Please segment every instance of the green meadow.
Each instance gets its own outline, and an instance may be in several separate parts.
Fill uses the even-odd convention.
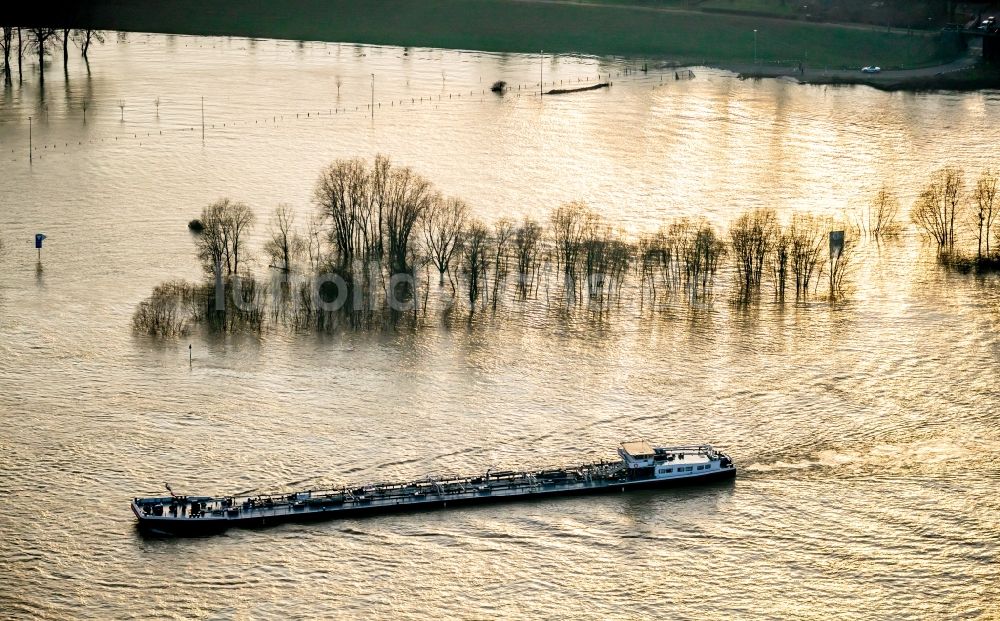
[[[880,30],[750,16],[668,10],[684,3],[604,0],[601,4],[518,0],[293,0],[277,3],[259,1],[119,0],[79,5],[66,18],[72,25],[129,31],[205,35],[227,35],[300,40],[314,40],[507,52],[545,52],[659,58],[684,62],[732,64],[752,63],[754,53],[754,29],[758,29],[757,54],[762,63],[804,61],[814,67],[847,68],[876,63],[886,68],[925,66],[947,60],[936,36],[884,32]]]

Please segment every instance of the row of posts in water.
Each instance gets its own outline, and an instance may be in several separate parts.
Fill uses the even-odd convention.
[[[84,141],[78,141],[76,146],[67,141],[34,145],[34,124],[39,120],[33,115],[28,115],[28,147],[29,163],[47,153],[57,153],[61,147],[65,153],[69,147],[108,142],[123,142],[131,138],[139,140],[138,146],[142,146],[142,138],[153,138],[167,134],[180,134],[200,130],[201,140],[205,142],[208,130],[251,125],[250,121],[231,121],[219,123],[205,123],[205,97],[200,98],[200,123],[196,125],[142,132],[134,132]],[[462,92],[417,97],[394,99],[386,107],[382,101],[373,101],[363,106],[329,108],[325,111],[294,112],[294,119],[333,117],[362,111],[369,112],[374,119],[375,110],[438,102],[473,97],[478,93],[471,89],[467,95]],[[544,87],[587,82],[591,80],[590,75],[574,79],[563,79],[533,84],[518,84],[515,96],[519,98],[523,94],[534,97],[544,98]],[[637,73],[648,74],[648,67],[645,63],[641,69],[625,68],[617,73],[597,74],[596,81],[609,80],[614,76],[629,76]],[[254,119],[252,125],[257,126],[274,125],[281,121],[292,118],[292,113]],[[116,107],[120,108],[120,122],[125,123],[126,100],[118,100]],[[157,98],[152,101],[155,108],[155,118],[159,119],[161,100]],[[81,105],[83,123],[87,121],[88,102]],[[48,105],[43,105],[44,121],[48,123]],[[481,103],[488,89],[480,89]],[[660,80],[661,85],[665,76],[661,71]],[[16,153],[16,148],[11,147],[11,153]],[[19,161],[15,156],[11,161]],[[512,85],[508,90],[514,92]],[[537,84],[538,91],[533,90]]]

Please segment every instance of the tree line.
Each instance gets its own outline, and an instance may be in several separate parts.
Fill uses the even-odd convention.
[[[30,53],[38,58],[40,80],[44,80],[44,59],[46,54],[61,46],[64,66],[68,64],[70,43],[76,44],[79,48],[82,56],[87,61],[90,48],[94,42],[102,43],[106,40],[103,31],[91,29],[78,29],[39,27],[24,28],[16,26],[0,26],[0,53],[2,53],[4,78],[5,84],[12,84],[12,67],[16,63],[19,82],[23,80],[23,59]]]
[[[489,224],[473,216],[464,199],[443,195],[425,177],[380,155],[371,160],[339,159],[322,170],[313,191],[314,212],[304,228],[297,226],[292,208],[279,204],[270,218],[261,251],[255,254],[249,243],[257,218],[247,204],[224,198],[203,208],[199,218],[191,222],[196,253],[207,277],[202,283],[169,282],[156,288],[134,316],[135,331],[163,335],[183,331],[198,321],[223,330],[262,329],[268,320],[290,319],[293,325],[327,330],[376,328],[427,312],[430,293],[447,314],[463,307],[470,317],[510,301],[544,300],[544,304],[587,309],[603,314],[621,305],[624,291],[631,292],[641,307],[656,308],[668,300],[704,301],[715,294],[716,279],[724,272],[733,304],[755,304],[765,296],[778,303],[820,298],[835,300],[847,291],[857,239],[888,241],[902,234],[900,199],[887,187],[880,188],[863,208],[840,218],[797,212],[784,222],[774,209],[758,208],[739,214],[724,232],[703,218],[677,218],[636,239],[580,201],[554,207],[546,220],[501,218]],[[977,257],[984,261],[999,254],[990,241],[995,229],[997,173],[986,169],[968,191],[961,171],[947,167],[934,173],[909,212],[914,225],[936,244],[940,255],[954,258],[957,232],[967,223],[977,234]],[[253,274],[262,259],[273,276],[267,284]]]
[[[248,242],[257,218],[247,204],[225,198],[205,207],[192,225],[197,256],[208,279],[201,283],[167,283],[141,304],[133,320],[138,332],[169,335],[202,320],[222,329],[261,328],[269,318],[290,317],[296,324],[332,329],[340,325],[359,330],[427,312],[429,296],[436,283],[437,299],[446,299],[447,313],[462,305],[470,317],[509,300],[539,300],[606,313],[621,303],[624,289],[638,294],[639,304],[654,306],[673,296],[698,301],[711,297],[718,274],[728,269],[735,303],[754,303],[768,290],[779,303],[793,292],[797,300],[820,296],[819,284],[827,282],[822,295],[834,299],[844,291],[853,241],[829,253],[829,231],[844,226],[832,218],[799,213],[783,224],[773,209],[756,209],[738,216],[724,234],[705,219],[679,218],[635,240],[581,201],[555,207],[546,220],[501,218],[491,224],[474,217],[464,199],[442,195],[425,177],[380,155],[371,160],[339,159],[323,169],[313,190],[314,213],[304,228],[296,225],[294,213],[287,205],[279,205],[268,222],[262,251],[255,256]],[[888,197],[855,229],[875,238],[889,235],[897,226],[887,221]],[[258,282],[251,267],[262,258],[273,276],[271,285]]]

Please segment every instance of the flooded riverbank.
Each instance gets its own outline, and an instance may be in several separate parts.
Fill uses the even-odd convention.
[[[486,617],[675,617],[868,618],[885,617],[989,618],[999,614],[996,474],[987,466],[1000,456],[996,370],[1000,357],[1000,287],[997,280],[948,273],[909,226],[893,247],[865,246],[849,298],[780,307],[767,301],[740,311],[725,300],[672,306],[641,321],[511,307],[496,320],[442,322],[425,330],[325,334],[279,330],[258,336],[194,333],[184,339],[152,339],[131,333],[132,312],[155,284],[174,278],[202,279],[187,222],[224,195],[248,203],[262,222],[283,201],[306,223],[317,173],[334,159],[383,153],[429,177],[445,193],[465,198],[478,218],[545,216],[555,206],[578,199],[637,236],[676,216],[703,217],[721,227],[747,208],[772,207],[784,218],[801,211],[832,215],[865,202],[884,182],[896,187],[906,210],[931,172],[947,161],[973,172],[991,165],[1000,95],[994,92],[927,95],[744,81],[724,72],[699,68],[693,81],[628,70],[614,59],[522,56],[273,41],[132,35],[92,50],[90,64],[51,62],[43,88],[27,70],[24,84],[5,89],[0,107],[0,233],[8,248],[0,266],[0,499],[0,610],[14,618],[283,618],[301,616]],[[733,486],[284,527],[188,541],[143,539],[135,530],[129,499],[161,492],[164,481],[179,493],[236,493],[567,463],[611,457],[618,441],[636,436],[667,442],[711,442],[733,456],[741,472]],[[551,98],[535,96],[540,68],[546,83],[588,84],[611,74],[612,88]],[[38,231],[47,235],[40,263],[31,242]],[[512,87],[502,98],[488,90],[500,78]]]

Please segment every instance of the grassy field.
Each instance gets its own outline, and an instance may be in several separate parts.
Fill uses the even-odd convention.
[[[856,67],[872,63],[887,67],[929,65],[945,59],[936,38],[748,16],[657,10],[687,5],[683,0],[638,0],[641,6],[622,5],[621,0],[603,0],[603,5],[515,0],[290,0],[276,4],[258,0],[171,0],[113,0],[77,3],[63,19],[72,25],[131,31],[207,35],[226,35],[464,49],[503,52],[552,52],[663,58],[677,61],[722,64],[751,62],[754,54],[754,29],[758,29],[758,55],[762,62],[806,60],[811,66]],[[61,19],[40,13],[38,17],[51,23]]]

